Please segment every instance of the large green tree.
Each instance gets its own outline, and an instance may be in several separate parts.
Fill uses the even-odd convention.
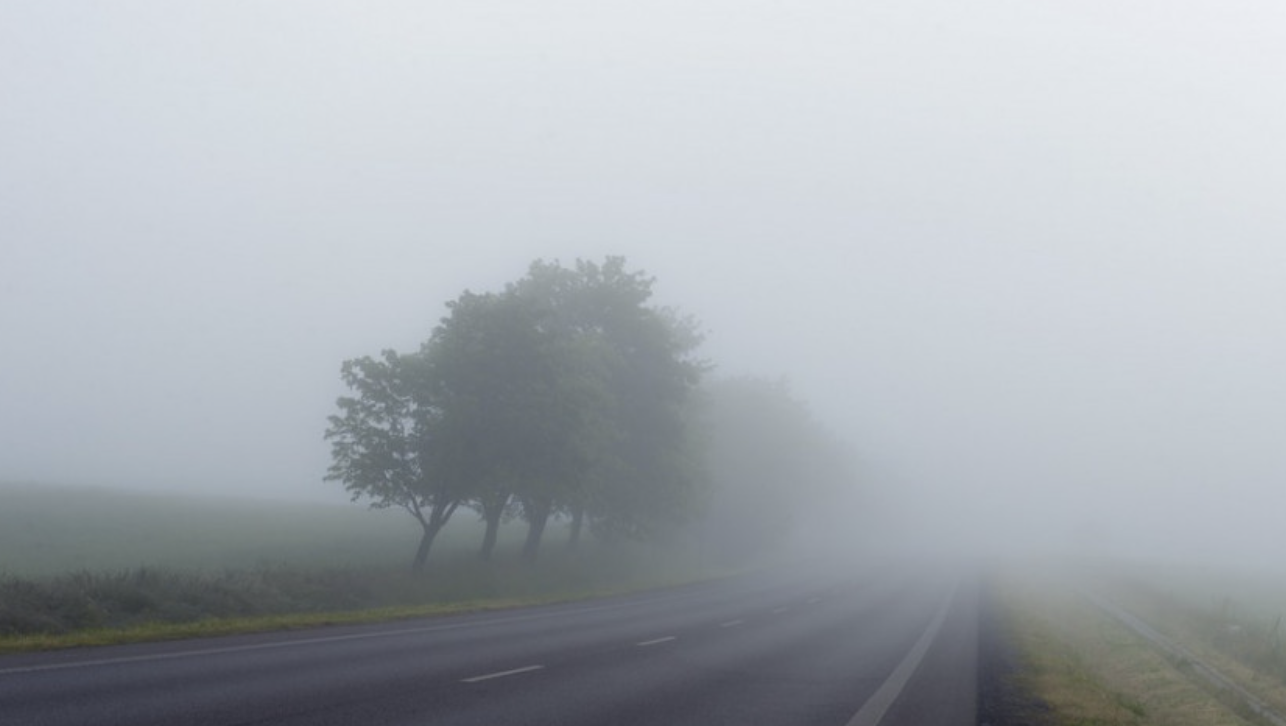
[[[467,474],[458,468],[457,455],[443,444],[443,408],[433,398],[425,359],[418,355],[401,355],[386,349],[380,359],[365,357],[343,362],[341,376],[354,395],[338,399],[339,414],[331,416],[325,436],[332,444],[332,464],[325,479],[342,482],[354,500],[367,497],[374,508],[399,507],[409,512],[422,527],[422,534],[411,568],[422,570],[434,540],[466,496]]]
[[[648,537],[682,516],[697,482],[684,412],[686,399],[704,368],[690,356],[699,341],[694,324],[650,304],[653,280],[627,269],[623,258],[611,257],[601,264],[579,260],[573,267],[538,260],[521,279],[494,293],[465,293],[447,305],[448,311],[416,354],[402,356],[387,350],[381,360],[362,358],[344,363],[343,378],[357,395],[342,398],[326,437],[332,441],[333,463],[328,478],[342,481],[355,498],[368,497],[376,507],[402,506],[425,528],[414,565],[422,567],[434,537],[461,504],[476,509],[487,526],[480,555],[490,558],[502,518],[516,509],[528,523],[523,558],[535,561],[547,524],[558,515],[570,516],[574,542],[585,523],[604,536]]]
[[[608,257],[602,264],[581,260],[572,267],[538,260],[512,289],[528,308],[540,311],[542,328],[574,365],[562,368],[569,374],[561,388],[578,392],[582,407],[577,433],[564,442],[571,448],[561,478],[547,495],[523,504],[530,525],[527,552],[533,558],[544,522],[555,509],[571,516],[571,542],[576,542],[586,519],[600,535],[644,537],[654,534],[665,524],[678,521],[691,505],[696,482],[683,407],[705,366],[691,355],[700,341],[695,324],[651,303],[653,279],[641,272],[628,270],[623,257]]]
[[[569,485],[587,465],[589,429],[600,392],[593,358],[549,325],[548,310],[532,304],[511,286],[502,293],[480,294],[466,293],[449,305],[450,315],[444,318],[422,350],[433,372],[429,379],[434,398],[443,404],[443,429],[453,441],[450,449],[461,452],[460,469],[469,472],[472,488],[470,501],[487,523],[482,555],[489,558],[500,522],[512,499],[518,499],[529,522],[527,556],[533,558],[547,519]]]

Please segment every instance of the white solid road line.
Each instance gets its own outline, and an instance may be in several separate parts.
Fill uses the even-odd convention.
[[[645,647],[676,640],[678,636],[668,636],[636,643],[637,646],[641,647]]]
[[[740,625],[746,622],[742,619],[736,619],[720,623],[719,627],[724,628],[732,627]]]
[[[921,636],[888,678],[845,726],[877,726],[891,707],[917,669],[933,641],[941,629],[959,586],[959,582],[952,588],[933,619]]]
[[[771,612],[774,614],[781,614],[787,612],[789,609],[789,607],[778,607]]]
[[[466,683],[474,683],[514,675],[542,669],[544,665],[532,665],[530,666],[503,671],[462,679],[461,682]]]

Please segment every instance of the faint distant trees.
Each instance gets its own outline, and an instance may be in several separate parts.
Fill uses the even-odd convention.
[[[814,419],[805,403],[794,397],[785,382],[751,378],[731,378],[709,383],[701,392],[696,409],[704,441],[703,464],[710,481],[709,498],[699,534],[721,560],[738,560],[755,557],[799,534],[799,521],[806,518],[810,528],[832,524],[838,517],[828,515],[835,510],[852,519],[848,510],[854,476],[847,451],[831,433]]]
[[[341,398],[325,435],[332,445],[332,464],[326,479],[341,481],[355,499],[367,497],[375,507],[401,506],[413,515],[424,531],[412,566],[422,568],[436,535],[461,505],[477,510],[486,525],[480,556],[490,558],[502,518],[519,512],[528,526],[523,558],[535,561],[549,520],[559,514],[571,519],[573,544],[586,523],[602,536],[648,537],[681,520],[694,501],[700,481],[685,407],[705,367],[691,356],[700,339],[692,322],[649,304],[653,279],[626,269],[623,258],[611,257],[601,264],[579,260],[572,268],[538,260],[524,277],[496,293],[465,293],[447,305],[448,313],[416,353],[402,355],[386,350],[381,359],[361,358],[344,362],[340,373],[353,395]]]

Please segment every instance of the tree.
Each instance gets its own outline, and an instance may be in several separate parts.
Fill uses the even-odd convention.
[[[431,385],[444,410],[444,431],[455,441],[449,448],[463,452],[459,469],[467,471],[472,482],[471,501],[487,524],[481,556],[489,558],[500,521],[513,497],[521,501],[530,529],[525,555],[531,560],[562,484],[574,475],[580,464],[580,450],[575,440],[584,431],[583,419],[593,407],[594,386],[583,366],[587,361],[542,323],[546,312],[510,289],[498,294],[464,294],[449,305],[450,315],[443,319],[423,351],[432,368]]]
[[[343,364],[344,380],[358,395],[340,399],[341,415],[330,417],[333,463],[328,478],[343,481],[355,498],[368,495],[376,506],[403,506],[423,525],[425,534],[414,565],[420,569],[436,534],[461,504],[476,509],[487,526],[479,555],[490,558],[502,519],[518,507],[528,526],[523,558],[535,561],[548,521],[562,513],[571,517],[575,542],[585,522],[604,536],[650,537],[664,521],[679,519],[694,487],[683,403],[704,368],[689,357],[699,340],[693,323],[650,305],[652,280],[614,257],[601,264],[579,261],[571,268],[537,260],[524,277],[497,293],[465,293],[447,305],[448,311],[416,354],[404,356],[385,350],[383,360],[359,359]]]
[[[381,359],[366,357],[345,361],[341,368],[342,379],[357,395],[338,399],[340,414],[330,416],[325,438],[332,443],[332,464],[325,479],[342,482],[354,501],[366,496],[374,508],[401,507],[410,513],[422,527],[422,535],[412,563],[412,570],[422,571],[434,540],[460,504],[465,494],[452,452],[441,445],[442,409],[429,395],[431,388],[425,384],[428,371],[423,356],[401,356],[391,350],[384,350]]]
[[[844,512],[850,503],[852,477],[845,450],[829,431],[813,418],[807,406],[793,396],[785,382],[750,378],[733,378],[710,384],[703,391],[699,413],[704,431],[705,467],[711,479],[711,502],[703,522],[704,536],[722,558],[733,560],[752,557],[781,544],[798,530],[798,519],[807,512],[813,525],[831,524],[830,518],[820,515],[837,510]]]
[[[558,399],[579,401],[579,417],[567,422],[564,458],[549,474],[560,479],[541,496],[529,497],[523,504],[530,527],[527,547],[533,558],[546,520],[555,508],[571,516],[571,542],[577,541],[586,518],[601,536],[650,537],[663,523],[680,519],[697,479],[692,475],[683,403],[706,367],[689,356],[701,340],[693,322],[649,305],[654,280],[643,273],[627,271],[624,258],[611,256],[602,264],[580,260],[571,268],[538,260],[511,290],[528,309],[539,311],[539,325],[558,354]]]
[[[613,350],[612,381],[615,433],[612,475],[605,478],[592,499],[592,524],[599,534],[644,539],[652,537],[664,529],[680,525],[692,509],[699,479],[687,412],[688,400],[705,367],[687,356],[699,340],[692,324],[664,311],[643,309],[608,328]]]

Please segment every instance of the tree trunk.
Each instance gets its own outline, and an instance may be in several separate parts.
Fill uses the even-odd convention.
[[[486,526],[483,540],[479,555],[481,561],[490,561],[497,541],[500,522],[504,510],[504,506],[484,509],[484,518]]]
[[[582,531],[584,519],[584,507],[578,506],[573,510],[570,534],[567,543],[568,550],[576,550],[578,547]]]
[[[498,538],[498,532],[501,521],[511,499],[511,495],[507,493],[501,494],[494,493],[490,496],[484,497],[481,501],[483,521],[485,522],[485,530],[482,545],[479,551],[479,558],[483,561],[490,561]]]
[[[422,537],[417,549],[411,568],[414,573],[423,571],[432,545],[439,532],[446,524],[458,506],[458,501],[447,504],[435,504],[427,521],[417,514],[423,529]]]
[[[536,561],[541,541],[553,504],[547,500],[534,503],[527,507],[527,516],[529,528],[522,552],[523,560],[529,564],[533,564]]]
[[[429,524],[423,524],[423,533],[414,558],[411,568],[413,572],[423,572],[430,549],[440,527]]]

